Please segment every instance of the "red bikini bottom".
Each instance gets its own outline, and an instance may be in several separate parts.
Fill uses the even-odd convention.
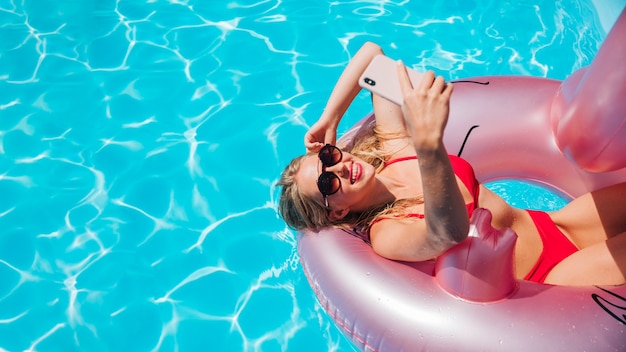
[[[543,249],[538,260],[530,272],[526,275],[525,280],[541,283],[543,283],[548,275],[555,266],[570,255],[578,251],[578,249],[555,225],[547,213],[539,211],[527,210],[533,221],[538,231],[543,244]]]

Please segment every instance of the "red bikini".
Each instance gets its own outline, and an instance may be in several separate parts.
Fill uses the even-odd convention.
[[[555,266],[570,255],[579,250],[556,226],[547,213],[541,211],[527,210],[533,221],[537,229],[543,244],[543,249],[541,255],[532,269],[523,279],[534,282],[543,283],[550,272]],[[473,198],[473,202],[466,204],[470,218],[473,211],[478,205],[478,200],[480,185],[475,176],[473,169],[469,163],[460,157],[450,155],[449,157],[455,175],[460,179],[470,192]],[[385,167],[395,163],[410,160],[416,160],[417,156],[410,156],[390,160],[386,162]],[[408,217],[424,218],[424,214],[412,213]]]
[[[539,258],[534,266],[524,279],[530,281],[543,283],[550,272],[556,265],[569,256],[579,250],[556,226],[547,213],[539,211],[527,210],[531,217],[538,231],[543,244],[543,249]]]
[[[477,207],[480,187],[480,183],[476,179],[473,169],[468,162],[461,158],[450,154],[449,157],[454,173],[463,183],[469,191],[473,198],[473,202],[466,204],[469,216],[470,218],[474,210]],[[385,167],[395,163],[410,160],[416,160],[418,156],[408,156],[390,160],[385,163]],[[411,213],[407,216],[418,218],[424,218],[424,214]]]

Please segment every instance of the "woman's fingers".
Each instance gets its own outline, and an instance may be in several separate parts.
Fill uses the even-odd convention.
[[[316,123],[305,133],[304,140],[304,144],[306,149],[310,152],[317,152],[326,144],[330,144],[335,145],[336,141],[336,129],[326,126],[322,124]]]
[[[323,145],[315,135],[309,132],[308,131],[305,135],[304,140],[304,144],[307,151],[312,152],[317,152]]]
[[[406,96],[415,91],[426,94],[429,90],[433,89],[438,92],[442,92],[445,87],[445,82],[442,77],[435,78],[435,73],[429,70],[424,73],[419,83],[414,87],[410,79],[406,66],[399,60],[397,63],[397,72],[401,89],[403,96]]]
[[[445,83],[445,87],[443,92],[442,95],[446,97],[448,100],[448,102],[450,98],[453,90],[453,84],[448,82],[449,83]]]
[[[418,90],[425,93],[426,92],[432,87],[435,80],[435,74],[433,71],[429,70],[424,73],[419,83],[417,89]]]
[[[437,76],[439,77],[436,77],[432,85],[432,88],[433,92],[438,93],[440,93],[444,91],[445,87],[446,84],[444,78],[441,76]]]

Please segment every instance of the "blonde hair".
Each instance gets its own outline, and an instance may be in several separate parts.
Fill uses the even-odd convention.
[[[288,226],[297,230],[311,229],[316,230],[327,227],[358,228],[366,232],[372,224],[379,219],[405,217],[409,207],[424,202],[422,197],[402,199],[370,209],[364,212],[352,212],[341,219],[333,220],[328,216],[328,210],[318,197],[307,196],[300,189],[295,179],[303,159],[314,154],[307,154],[293,159],[283,172],[277,184],[282,189],[278,206],[279,213]],[[381,133],[376,127],[356,136],[350,144],[340,148],[356,156],[375,167],[377,173],[384,169],[385,163],[392,153],[383,151],[381,145],[386,140],[406,138],[406,134],[400,133]]]

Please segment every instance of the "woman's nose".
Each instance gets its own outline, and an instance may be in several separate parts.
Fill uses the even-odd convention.
[[[344,168],[343,162],[340,162],[336,164],[325,168],[325,171],[334,173],[340,176],[342,175]]]

